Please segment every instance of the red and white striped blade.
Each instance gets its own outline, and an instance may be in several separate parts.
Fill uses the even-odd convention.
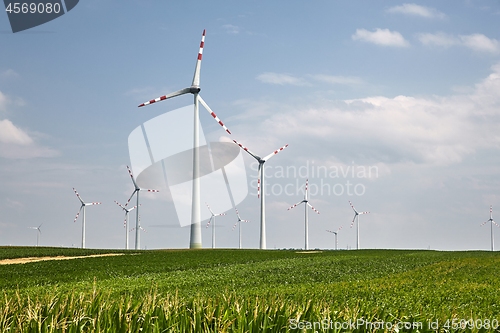
[[[486,223],[490,221],[491,220],[488,220],[484,222],[479,226],[484,226]]]
[[[336,234],[337,232],[332,231],[330,230],[326,230],[327,232]]]
[[[288,144],[286,144],[286,145],[276,150],[272,153],[263,158],[264,161],[266,161],[270,159],[272,157],[277,154],[281,151],[288,147]]]
[[[73,189],[77,197],[80,201],[83,205],[84,203],[84,202],[77,191],[76,190],[74,187]]]
[[[495,222],[492,220],[492,223],[498,227],[500,227],[500,225],[499,225]]]
[[[129,167],[128,165],[127,167],[128,171],[133,183],[136,190],[139,189],[138,185],[137,185],[133,176],[133,174],[130,168]]]
[[[305,199],[308,200],[308,179],[306,179],[305,192]]]
[[[225,213],[220,213],[218,214],[213,215],[215,216],[224,216],[227,214]]]
[[[238,146],[249,154],[253,157],[258,160],[260,160],[260,157],[252,152],[246,147],[241,144],[235,140],[233,140],[234,143],[238,145]]]
[[[125,205],[125,207],[127,207],[135,193],[139,191],[138,189],[135,189],[127,201]]]
[[[206,205],[210,212],[213,217],[215,215],[208,204],[207,202]]]
[[[356,214],[357,216],[358,213],[355,208],[351,202],[350,200],[349,203],[352,208]]]
[[[146,102],[139,105],[138,107],[142,107],[145,106],[161,101],[178,96],[189,93],[191,92],[190,88],[185,88],[178,91],[168,94],[164,95],[152,100]]]
[[[355,214],[350,226],[350,228],[352,228],[354,224],[355,219],[357,215],[358,214]]]
[[[99,202],[92,202],[90,203],[85,203],[85,206],[95,205],[99,205],[103,203]]]
[[[367,211],[366,212],[362,212],[358,213],[359,215],[368,214],[371,212]]]
[[[342,228],[342,226],[340,226],[337,230],[338,233]]]
[[[209,220],[206,226],[207,229],[210,225],[213,218],[213,215]]]
[[[303,201],[301,201],[297,203],[288,208],[287,210],[290,210],[301,204]]]
[[[81,211],[84,206],[82,205],[77,213],[75,217],[74,221],[75,223],[78,218]]]
[[[141,191],[145,191],[155,193],[161,192],[159,190],[153,189],[140,189]]]
[[[224,124],[211,109],[205,101],[204,101],[200,95],[198,95],[198,99],[205,108],[211,115],[219,124],[219,125],[223,127],[225,131],[229,134],[231,134],[231,133],[227,127]]]
[[[259,163],[258,172],[258,178],[257,191],[257,195],[259,199],[260,197],[260,190],[261,186],[260,171],[262,166],[263,165]]]
[[[318,214],[320,214],[320,212],[314,208],[311,204],[307,203],[308,206],[314,211]]]
[[[200,74],[201,64],[204,46],[206,31],[205,29],[203,32],[198,55],[194,74],[193,79],[192,86],[197,87],[199,87],[200,83]]]
[[[123,209],[126,210],[126,208],[118,202],[116,201],[114,201],[115,203]]]
[[[238,223],[239,222],[241,221],[239,221],[237,222],[233,225],[232,230],[234,231]]]

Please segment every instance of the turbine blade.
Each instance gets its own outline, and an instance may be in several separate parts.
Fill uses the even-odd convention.
[[[205,29],[203,32],[198,55],[193,78],[192,85],[194,87],[199,87],[200,83],[200,73],[203,51],[206,32]]]
[[[84,202],[77,191],[76,190],[74,187],[73,190],[75,193],[77,197],[80,201],[83,205],[84,203]]]
[[[227,214],[225,213],[218,213],[220,214],[215,214],[215,216],[224,216]]]
[[[330,233],[336,234],[338,233],[333,231],[327,230],[326,231]]]
[[[365,212],[361,212],[357,214],[361,215],[364,214],[368,214],[371,212],[367,211]]]
[[[234,231],[239,221],[235,223],[232,228],[232,231]]]
[[[260,197],[260,187],[261,183],[260,174],[260,170],[262,166],[263,165],[259,163],[258,172],[258,178],[257,191],[257,195],[259,199]]]
[[[484,222],[479,226],[484,226],[488,221],[489,223],[489,220]]]
[[[236,214],[239,220],[241,220],[241,218],[237,209],[238,208],[235,208]]]
[[[92,205],[99,205],[103,203],[99,202],[92,202],[90,203],[85,203],[86,207],[88,204],[89,206]]]
[[[153,189],[138,189],[140,190],[149,192],[156,193],[160,192],[159,190]]]
[[[304,202],[305,201],[301,201],[297,203],[288,208],[287,210],[290,210],[294,208]]]
[[[307,203],[308,206],[314,211],[318,214],[320,214],[320,212],[314,208],[311,204]]]
[[[234,143],[238,145],[238,146],[249,154],[257,160],[259,161],[260,159],[261,158],[257,155],[253,153],[247,148],[241,144],[239,143],[235,140],[233,140]]]
[[[208,228],[213,218],[213,215],[209,220],[206,226],[206,228]]]
[[[161,101],[178,96],[189,93],[191,92],[190,88],[185,88],[175,92],[161,96],[157,98],[146,102],[139,105],[138,107],[142,107],[145,106]]]
[[[128,171],[131,178],[134,186],[136,190],[140,189],[136,183],[131,170],[128,165],[127,167]]]
[[[342,228],[342,226],[340,226],[337,231],[338,233]]]
[[[126,209],[123,205],[116,201],[114,201],[115,203],[123,209],[126,210]]]
[[[349,203],[352,208],[356,214],[357,216],[358,213],[351,202],[350,200]]]
[[[198,95],[198,99],[205,108],[211,115],[219,124],[219,125],[223,127],[225,131],[229,134],[231,134],[231,133],[227,127],[224,124],[211,109],[205,101],[204,101],[200,95]]]
[[[288,144],[286,144],[286,145],[282,147],[277,150],[276,150],[272,153],[263,158],[264,161],[266,161],[270,159],[272,157],[277,154],[281,151],[288,147]]]
[[[350,228],[352,228],[354,224],[355,219],[357,215],[358,214],[355,214],[350,226]]]
[[[500,227],[500,225],[499,225],[495,222],[492,220],[491,222],[498,227]]]
[[[82,205],[77,213],[75,217],[74,221],[75,223],[78,218],[81,211],[84,206]]]
[[[215,215],[208,204],[208,203],[205,202],[207,207],[209,210],[212,216],[214,216]]]

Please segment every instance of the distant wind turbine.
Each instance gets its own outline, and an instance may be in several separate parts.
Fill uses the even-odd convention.
[[[160,191],[159,190],[151,189],[145,189],[141,188],[137,185],[136,181],[133,176],[131,169],[127,166],[128,171],[133,183],[135,189],[134,190],[132,194],[128,200],[125,206],[126,207],[134,195],[135,193],[136,197],[136,226],[134,229],[136,230],[135,245],[135,250],[140,249],[140,236],[139,229],[140,231],[139,210],[139,192],[142,191],[152,192],[156,193]]]
[[[355,220],[357,219],[357,247],[358,251],[360,249],[359,232],[359,216],[361,215],[371,213],[369,212],[358,212],[350,201],[349,202],[349,203],[353,210],[355,214],[350,226],[352,228],[353,225]]]
[[[129,250],[129,233],[128,229],[129,215],[130,211],[131,211],[138,207],[137,206],[131,207],[133,208],[128,208],[124,206],[116,201],[114,201],[117,205],[121,207],[125,212],[124,229],[125,227],[126,236],[125,245],[125,249]]]
[[[334,231],[326,230],[327,232],[332,233],[335,235],[335,250],[339,249],[338,248],[338,243],[337,239],[338,233],[342,228],[342,226],[341,226],[336,230],[338,231]]]
[[[246,220],[241,219],[241,218],[237,209],[235,207],[236,213],[238,220],[234,225],[232,229],[233,231],[238,224],[239,226],[239,249],[243,248],[242,247],[241,236],[241,222],[248,222],[250,221]]]
[[[301,201],[288,208],[288,210],[290,210],[299,205],[303,203],[304,203],[305,211],[305,250],[309,250],[308,237],[308,206],[314,211],[318,214],[320,214],[320,212],[313,207],[309,202],[308,195],[308,179],[306,179],[305,192],[304,199]]]
[[[74,187],[73,189],[77,197],[80,201],[81,202],[81,206],[74,220],[74,222],[76,222],[78,218],[81,211],[83,210],[82,219],[82,248],[85,248],[85,223],[86,225],[85,214],[86,206],[96,205],[100,205],[102,203],[98,202],[95,202],[85,203],[82,199]]]
[[[41,224],[37,227],[30,227],[28,228],[37,230],[37,241],[36,245],[38,248],[39,244],[39,237],[41,233],[41,229],[40,229],[43,224],[43,223]]]
[[[486,221],[481,224],[481,226],[485,225],[486,223],[491,222],[491,251],[494,251],[494,241],[493,224],[494,224],[498,227],[500,227],[496,222],[494,222],[492,215],[492,206],[490,206],[490,218]]]
[[[272,157],[277,154],[284,149],[288,147],[288,144],[276,150],[263,158],[253,153],[247,148],[235,140],[232,141],[249,154],[256,159],[259,164],[258,171],[258,182],[257,189],[258,197],[260,196],[261,201],[260,224],[260,249],[266,249],[266,236],[265,213],[265,175],[264,164]]]
[[[211,214],[211,216],[206,226],[207,229],[212,223],[212,248],[215,248],[215,218],[218,216],[222,216],[226,215],[225,213],[221,213],[215,214],[211,209],[207,202],[206,205]]]
[[[202,36],[193,79],[191,86],[169,94],[162,96],[139,105],[141,107],[171,98],[189,93],[194,95],[194,118],[193,141],[193,167],[192,202],[191,227],[190,244],[190,248],[202,248],[200,206],[200,180],[199,145],[199,104],[200,102],[211,115],[224,129],[228,134],[232,134],[223,123],[210,108],[205,102],[199,94],[201,90],[200,85],[200,71],[205,39],[205,31],[204,29]]]

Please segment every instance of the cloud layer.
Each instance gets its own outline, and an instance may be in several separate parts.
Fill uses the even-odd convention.
[[[445,19],[446,15],[433,8],[423,6],[412,3],[410,4],[404,4],[399,6],[395,6],[388,9],[387,12],[391,13],[395,13],[408,15],[422,17],[432,19]]]
[[[353,40],[357,40],[372,43],[377,45],[393,47],[407,47],[411,45],[399,32],[395,31],[391,31],[388,29],[382,29],[378,28],[374,31],[369,31],[365,29],[357,29],[355,34],[351,36]]]

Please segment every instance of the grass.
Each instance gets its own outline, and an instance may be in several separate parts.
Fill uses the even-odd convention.
[[[300,253],[290,250],[166,250],[162,251],[131,251],[121,256],[38,262],[20,265],[0,266],[0,285],[4,293],[0,306],[0,332],[7,332],[293,332],[394,331],[399,324],[399,332],[435,332],[430,323],[438,323],[440,332],[499,332],[484,323],[488,320],[494,327],[500,318],[500,296],[497,289],[500,284],[500,255],[488,252],[451,252],[386,250],[326,251],[319,253]],[[0,248],[0,258],[31,256],[96,254],[113,251],[42,248]],[[347,326],[362,321],[374,323],[389,323],[393,327],[376,330],[377,326]]]

